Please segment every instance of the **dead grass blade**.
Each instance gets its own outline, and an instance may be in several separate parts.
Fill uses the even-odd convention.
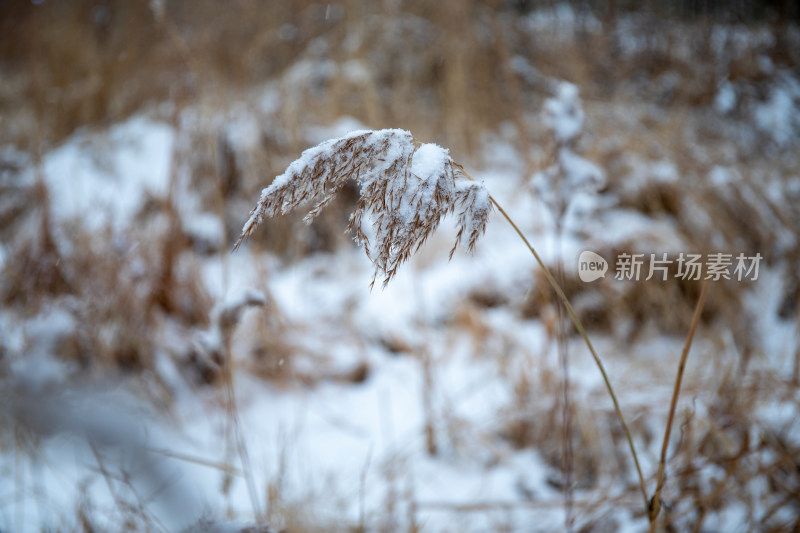
[[[682,380],[693,339],[706,300],[709,284],[708,280],[704,280],[699,298],[696,305],[690,327],[680,360],[670,407],[663,440],[657,476],[657,484],[655,492],[648,505],[648,512],[651,533],[655,532],[656,524],[661,505],[660,499],[664,481],[664,476],[667,450]]]

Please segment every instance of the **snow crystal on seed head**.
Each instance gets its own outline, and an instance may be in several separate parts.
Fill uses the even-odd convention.
[[[411,170],[412,173],[422,180],[426,180],[432,177],[437,177],[442,175],[445,171],[445,167],[446,163],[449,158],[449,152],[436,144],[427,143],[420,146],[414,154]]]
[[[407,130],[387,129],[377,131],[361,130],[327,141],[307,150],[264,190],[257,206],[253,209],[236,246],[243,241],[265,217],[287,212],[306,202],[314,204],[303,220],[309,223],[328,204],[347,181],[354,180],[359,187],[360,197],[347,228],[375,265],[375,277],[384,276],[384,285],[394,276],[400,264],[408,260],[437,228],[442,218],[449,213],[458,212],[459,230],[456,245],[465,240],[470,251],[483,231],[491,207],[484,186],[474,183],[456,190],[456,181],[468,182],[468,178],[452,160],[448,151],[434,144],[418,144]]]

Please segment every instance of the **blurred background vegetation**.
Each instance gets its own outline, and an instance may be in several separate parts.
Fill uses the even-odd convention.
[[[369,2],[353,0],[327,4],[303,0],[277,3],[255,0],[179,2],[162,1],[144,2],[73,0],[68,2],[3,0],[0,4],[0,66],[3,76],[0,105],[4,126],[0,132],[2,143],[56,143],[78,127],[116,122],[150,103],[165,101],[187,102],[213,92],[241,89],[278,77],[300,57],[309,54],[332,63],[335,71],[317,71],[312,102],[295,121],[350,115],[375,128],[388,125],[411,128],[448,145],[470,148],[481,131],[507,120],[518,120],[522,110],[534,111],[547,87],[536,83],[550,76],[579,84],[584,98],[607,100],[619,95],[679,108],[711,105],[720,79],[757,83],[766,77],[757,58],[768,57],[776,68],[796,68],[799,51],[795,26],[800,10],[791,0],[759,1],[590,2],[516,1]],[[734,42],[720,42],[714,24],[745,25],[772,34],[755,48],[742,49]],[[536,10],[554,13],[551,24],[531,30],[528,15]],[[574,22],[559,18],[558,10],[574,11]],[[527,60],[533,72],[520,65],[520,58]],[[659,82],[666,74],[680,79]]]
[[[554,143],[542,122],[542,106],[562,80],[578,85],[587,119],[575,149],[604,170],[608,213],[636,213],[626,235],[603,235],[605,218],[569,231],[608,258],[622,252],[656,252],[666,242],[691,252],[759,252],[778,289],[764,282],[765,301],[754,306],[750,284],[716,283],[702,316],[713,346],[705,354],[715,367],[688,386],[694,394],[708,393],[706,413],[685,415],[686,443],[673,459],[676,510],[669,519],[700,532],[707,515],[734,501],[751,511],[746,523],[761,531],[797,531],[800,495],[800,445],[788,429],[764,428],[755,406],[782,401],[795,402],[800,385],[800,348],[789,365],[773,364],[770,340],[758,326],[764,316],[797,325],[800,293],[800,114],[800,7],[796,1],[601,1],[347,0],[329,3],[261,1],[0,0],[0,237],[2,241],[0,297],[8,324],[24,324],[28,337],[16,346],[0,337],[0,377],[9,377],[4,362],[38,351],[34,318],[63,312],[75,322],[46,347],[56,358],[79,362],[77,374],[93,370],[140,378],[157,405],[170,405],[171,391],[155,362],[165,351],[194,386],[222,388],[225,353],[204,353],[188,338],[220,321],[202,274],[204,260],[226,256],[261,188],[318,138],[314,128],[348,117],[369,128],[405,128],[422,141],[449,147],[455,160],[479,168],[512,166],[518,196],[534,194],[529,178],[553,162]],[[124,236],[53,220],[52,193],[40,178],[45,155],[76,138],[79,143],[141,113],[155,116],[175,131],[170,181],[175,190],[184,173],[201,211],[218,217],[223,229],[218,241],[192,229],[175,194],[147,199]],[[685,336],[700,282],[638,283],[619,289],[581,283],[573,271],[561,274],[564,288],[592,334],[606,337],[626,363],[649,369],[647,334]],[[237,359],[248,372],[276,384],[360,383],[370,375],[367,363],[342,371],[296,340],[314,329],[290,322],[270,297],[264,311],[244,328],[251,341]],[[529,280],[511,290],[487,285],[474,288],[455,305],[445,325],[474,340],[476,355],[498,344],[496,359],[517,347],[488,317],[493,309],[506,308],[515,325],[538,320],[555,339],[553,298],[542,275],[531,266]],[[515,373],[502,369],[518,404],[500,417],[499,438],[516,449],[537,448],[555,470],[562,466],[563,422],[558,415],[559,376],[555,372]],[[292,216],[270,222],[248,245],[255,251],[272,253],[287,265],[352,244],[340,234],[358,192],[348,188],[311,228]],[[589,402],[574,405],[576,464],[573,475],[581,487],[602,492],[604,465],[623,465],[621,435],[609,449],[596,425],[614,426],[611,418],[596,417]],[[649,394],[651,374],[630,372],[628,386],[644,392],[641,405],[626,406],[637,413],[660,412],[667,399]],[[387,353],[418,358],[427,373],[432,362],[407,338],[380,338]],[[764,480],[776,503],[763,515],[746,487]],[[646,448],[661,437],[645,415],[632,430]],[[244,116],[256,123],[254,141],[243,141],[227,127]],[[724,472],[724,481],[709,487],[694,482],[696,472],[711,465]],[[665,364],[660,383],[671,381],[674,367]],[[108,148],[99,141],[93,148],[100,160]],[[748,375],[751,360],[765,363]]]

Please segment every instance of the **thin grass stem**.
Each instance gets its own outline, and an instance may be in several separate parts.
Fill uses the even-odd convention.
[[[648,512],[651,533],[655,532],[657,518],[660,511],[661,503],[660,499],[664,481],[665,467],[668,445],[684,372],[688,356],[704,305],[706,300],[709,284],[708,280],[704,280],[698,300],[695,307],[691,323],[679,364],[664,435],[661,451],[657,477],[657,486],[653,497],[648,506]]]
[[[649,509],[649,501],[647,494],[646,485],[632,437],[619,404],[616,394],[601,360],[591,342],[585,329],[561,287],[533,247],[516,224],[494,198],[490,196],[491,201],[501,214],[513,228],[528,248],[543,271],[548,281],[564,305],[572,321],[588,348],[601,374],[614,406],[615,411],[622,425],[635,465],[639,479],[640,487],[646,508]]]

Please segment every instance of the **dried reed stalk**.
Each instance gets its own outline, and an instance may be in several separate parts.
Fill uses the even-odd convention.
[[[687,362],[688,356],[707,296],[709,282],[706,278],[703,282],[700,295],[697,302],[688,334],[684,346],[679,364],[665,429],[665,433],[662,445],[657,476],[657,485],[654,495],[649,503],[648,515],[650,522],[650,532],[655,533],[657,520],[661,507],[661,497],[665,476],[665,469],[667,450],[683,376]]]
[[[568,314],[590,352],[602,376],[604,383],[612,401],[616,413],[625,434],[638,476],[640,488],[646,509],[650,508],[647,494],[646,485],[638,457],[629,428],[624,417],[617,397],[609,377],[601,360],[589,338],[588,334],[563,290],[534,248],[519,228],[505,211],[492,197],[491,200],[528,248],[543,271],[548,281],[562,302]]]

